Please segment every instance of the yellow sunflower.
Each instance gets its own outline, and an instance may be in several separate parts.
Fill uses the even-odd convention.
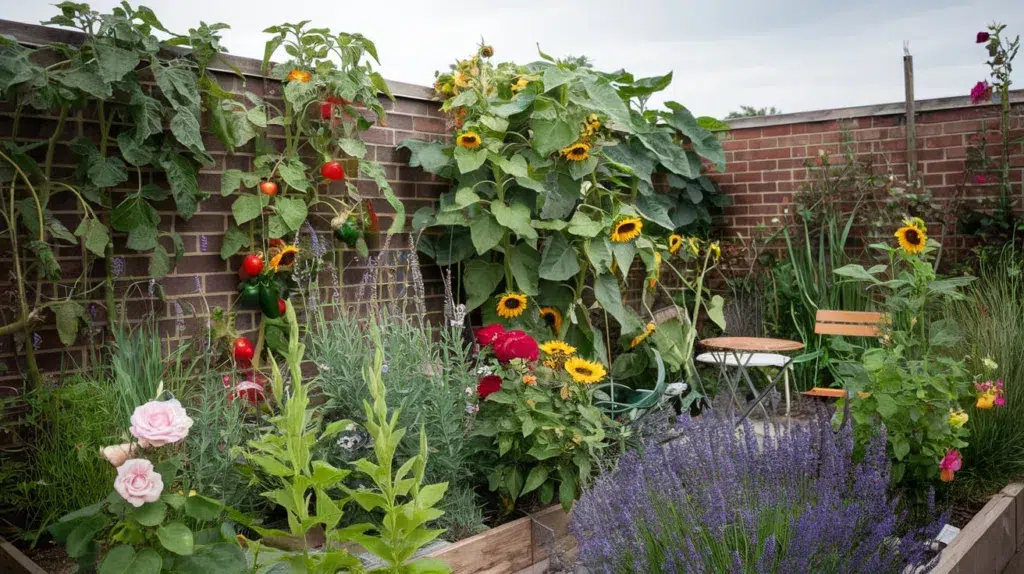
[[[582,384],[592,384],[598,382],[606,376],[606,368],[601,364],[597,362],[589,361],[579,357],[573,357],[566,361],[564,367],[575,382]]]
[[[679,252],[681,248],[683,243],[683,237],[677,234],[672,234],[669,238],[669,248],[670,254],[675,255]]]
[[[912,224],[908,224],[898,229],[894,235],[897,238],[901,248],[908,254],[920,254],[924,249],[927,242],[927,235],[924,229]]]
[[[707,247],[712,256],[716,262],[721,256],[721,249],[718,241],[712,243]]]
[[[511,86],[511,91],[516,92],[520,91],[524,89],[528,86],[529,82],[525,77],[519,77],[516,83]]]
[[[565,158],[571,161],[583,161],[589,158],[589,153],[590,147],[587,143],[577,142],[561,150],[561,152]]]
[[[690,237],[686,239],[687,245],[687,249],[695,256],[699,254],[700,248],[700,240],[695,237]]]
[[[274,248],[269,251],[273,254],[269,262],[270,268],[275,272],[290,268],[294,263],[299,250],[295,245],[286,245],[278,251]]]
[[[571,345],[559,340],[552,340],[539,345],[540,350],[544,352],[547,355],[572,355],[578,350]]]
[[[656,326],[653,322],[649,322],[645,327],[644,331],[639,335],[633,338],[630,345],[631,348],[634,348],[640,344],[644,341],[656,330]]]
[[[640,235],[643,225],[642,220],[635,217],[627,217],[620,220],[615,224],[611,234],[611,241],[621,243],[629,242]]]
[[[541,317],[556,335],[560,332],[563,320],[562,315],[558,309],[553,307],[541,307],[539,312]]]
[[[468,78],[463,72],[458,72],[453,78],[453,83],[454,81],[455,86],[464,88],[469,86]]]
[[[457,144],[461,147],[468,149],[474,149],[480,146],[482,142],[482,138],[475,132],[471,131],[467,131],[457,136]]]
[[[310,81],[312,77],[311,73],[302,70],[296,69],[292,69],[286,78],[287,81],[297,81],[301,83],[306,83]]]
[[[501,297],[497,305],[497,313],[500,317],[508,319],[517,317],[523,314],[527,306],[527,298],[525,294],[519,293],[508,293]]]

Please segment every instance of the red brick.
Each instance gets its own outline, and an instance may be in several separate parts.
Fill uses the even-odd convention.
[[[792,134],[792,129],[791,125],[778,125],[776,126],[771,126],[762,128],[762,134],[764,137],[775,136],[783,136]]]
[[[749,149],[753,150],[756,149],[762,149],[779,147],[778,139],[774,138],[762,138],[760,139],[756,139],[748,140],[749,144]]]

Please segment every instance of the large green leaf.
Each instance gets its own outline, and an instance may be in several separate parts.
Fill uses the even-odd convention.
[[[616,145],[604,147],[601,152],[606,158],[630,168],[636,176],[652,185],[652,175],[657,163],[651,153],[637,138],[633,137],[628,142],[621,142]]]
[[[494,115],[505,118],[524,111],[532,104],[536,96],[534,92],[528,91],[523,91],[508,102],[492,105],[489,110]]]
[[[306,202],[299,198],[277,197],[274,204],[277,213],[290,232],[296,231],[306,220],[308,213]]]
[[[580,268],[576,252],[566,237],[560,233],[554,233],[548,237],[545,243],[540,264],[539,273],[541,278],[554,281],[565,281],[579,273]]]
[[[591,238],[596,236],[603,230],[604,226],[602,221],[596,221],[582,211],[576,211],[570,221],[567,229],[568,233],[579,236]]]
[[[625,103],[611,84],[604,80],[597,80],[589,79],[583,82],[587,94],[597,109],[608,115],[612,120],[611,129],[631,133],[631,119],[629,111]]]
[[[121,232],[129,232],[141,226],[154,227],[159,223],[159,216],[154,208],[138,194],[131,194],[112,211],[110,222],[114,229]]]
[[[490,206],[492,214],[494,215],[498,223],[511,230],[524,239],[536,239],[538,236],[536,231],[530,224],[530,208],[520,203],[514,203],[508,206],[499,201],[493,201]]]
[[[154,150],[150,147],[139,143],[135,138],[131,132],[126,131],[120,133],[117,138],[118,148],[123,158],[134,166],[145,166],[152,162]]]
[[[613,258],[609,240],[605,237],[596,237],[585,242],[585,251],[591,264],[598,274],[604,273],[610,270]]]
[[[97,187],[102,188],[117,186],[127,180],[128,176],[124,162],[118,157],[103,157],[97,153],[90,158],[88,164],[88,176],[91,183]]]
[[[120,545],[109,550],[98,568],[98,574],[159,574],[162,567],[162,560],[159,554],[154,549],[146,547],[141,549],[136,553],[130,546]]]
[[[197,110],[200,105],[200,93],[195,73],[188,61],[183,59],[173,60],[166,64],[155,62],[152,68],[155,79],[163,94],[170,102],[175,109],[183,107]]]
[[[578,131],[574,125],[562,120],[532,120],[531,125],[533,133],[531,144],[539,155],[546,156],[570,145],[575,142],[578,136]]]
[[[167,509],[167,504],[159,500],[146,503],[141,506],[130,511],[129,517],[144,526],[157,526],[161,524],[166,517]]]
[[[595,297],[600,305],[619,322],[622,331],[627,333],[639,330],[641,326],[639,321],[634,312],[624,306],[618,281],[613,274],[602,274],[597,276],[594,282],[594,291]]]
[[[621,97],[625,99],[650,96],[654,93],[664,90],[671,82],[674,74],[670,71],[667,75],[661,76],[648,77],[635,80],[632,84],[621,86],[618,88],[618,92]]]
[[[671,134],[662,129],[658,129],[653,131],[636,133],[638,140],[659,159],[662,164],[670,171],[684,177],[693,177],[697,175],[692,172],[684,150],[672,138]]]
[[[670,101],[664,104],[673,112],[661,114],[662,118],[671,126],[678,130],[690,140],[692,148],[697,154],[710,162],[720,171],[725,171],[725,154],[720,141],[715,134],[700,126],[696,118],[683,105]]]
[[[571,70],[563,70],[555,66],[545,67],[542,77],[545,93],[562,85],[573,81],[576,76],[576,72]]]
[[[513,276],[518,290],[532,297],[539,295],[539,268],[541,261],[541,255],[535,249],[525,242],[520,242],[513,247],[509,260]]]
[[[95,62],[85,65],[76,67],[69,70],[55,74],[58,81],[67,87],[80,90],[98,99],[105,100],[109,99],[113,93],[111,85],[103,80],[99,70],[98,66]]]
[[[183,145],[195,152],[199,152],[206,151],[202,139],[201,129],[198,120],[191,111],[182,109],[177,112],[170,122],[170,130],[177,140]]]
[[[89,218],[84,218],[75,230],[75,236],[84,239],[85,246],[90,252],[99,257],[104,257],[106,246],[110,243],[109,233],[107,227],[97,219]]]
[[[166,157],[160,162],[165,171],[178,212],[186,220],[190,219],[197,211],[199,202],[202,198],[199,188],[197,170],[194,164],[181,154],[173,153]]]
[[[243,171],[236,169],[231,169],[223,171],[221,178],[221,196],[229,196],[239,190],[243,177]]]
[[[76,341],[80,325],[80,320],[85,319],[85,308],[77,302],[68,300],[60,303],[55,308],[56,324],[59,337],[62,343],[67,346],[73,345]]]
[[[459,146],[455,148],[454,155],[460,174],[466,174],[472,172],[480,168],[486,160],[488,153],[486,149],[482,148],[474,150]]]
[[[238,252],[241,248],[250,246],[250,235],[233,224],[230,223],[223,236],[220,254],[223,259],[227,259]]]
[[[189,555],[193,554],[194,548],[194,540],[192,531],[186,525],[181,522],[172,522],[160,527],[157,532],[157,536],[164,548],[173,553],[179,555]]]
[[[504,277],[504,269],[501,264],[490,262],[480,259],[475,259],[464,266],[463,283],[467,296],[466,306],[467,311],[471,311],[479,306],[490,297]]]
[[[247,564],[245,552],[234,542],[223,542],[215,544],[203,546],[195,550],[194,554],[186,556],[179,556],[175,558],[172,574],[242,574],[250,571]],[[272,571],[278,572],[278,570],[266,570],[268,574]]]
[[[504,236],[504,229],[490,213],[486,212],[480,212],[470,221],[470,230],[472,242],[478,254],[482,255],[492,249],[500,243]]]
[[[410,167],[421,167],[427,172],[439,175],[450,162],[450,158],[444,153],[444,145],[439,142],[430,142],[414,139],[407,139],[398,146],[399,149],[405,148],[411,151],[410,158],[408,163]]]
[[[291,187],[302,192],[308,190],[309,186],[305,171],[305,165],[299,160],[292,158],[279,164],[278,169],[278,173],[285,182]]]
[[[580,184],[572,179],[569,175],[559,172],[550,172],[545,183],[546,191],[540,215],[544,219],[565,219],[570,215],[580,197]]]
[[[675,225],[669,215],[669,210],[673,203],[671,199],[662,195],[642,195],[637,198],[636,204],[636,208],[645,219],[656,224],[669,231],[675,230]]]
[[[236,224],[240,226],[246,222],[251,221],[260,217],[264,208],[267,204],[266,196],[250,194],[241,194],[235,200],[232,205],[232,211]]]

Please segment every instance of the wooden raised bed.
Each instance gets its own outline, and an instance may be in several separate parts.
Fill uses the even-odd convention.
[[[989,501],[964,528],[948,547],[943,550],[931,574],[1014,574],[1024,572],[1024,484],[1011,483]]]
[[[11,544],[0,536],[0,572],[7,574],[48,574],[40,567]]]

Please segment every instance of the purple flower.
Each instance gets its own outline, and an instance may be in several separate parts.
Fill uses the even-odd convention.
[[[199,276],[198,277],[198,274],[194,275],[194,290],[197,294],[202,292],[202,284]]]
[[[32,345],[34,350],[38,350],[42,343],[42,336],[38,332],[34,332],[32,336]]]
[[[176,319],[176,334],[181,335],[185,330],[185,325],[183,309],[179,302],[175,300],[174,304]]]
[[[320,258],[325,254],[327,250],[326,246],[322,244],[316,232],[308,220],[305,223],[306,229],[310,236],[312,251],[315,257]]]
[[[976,36],[976,43],[980,44],[988,42],[990,38],[990,33],[983,31],[979,31]]]
[[[381,367],[381,372],[385,374],[389,372],[389,367],[387,364],[383,364]]]
[[[125,270],[125,261],[123,257],[118,256],[113,258],[111,262],[112,272],[115,277],[120,277],[124,274]]]
[[[200,244],[200,251],[205,253],[208,249],[208,240],[207,236],[204,234],[200,236],[199,246]]]

